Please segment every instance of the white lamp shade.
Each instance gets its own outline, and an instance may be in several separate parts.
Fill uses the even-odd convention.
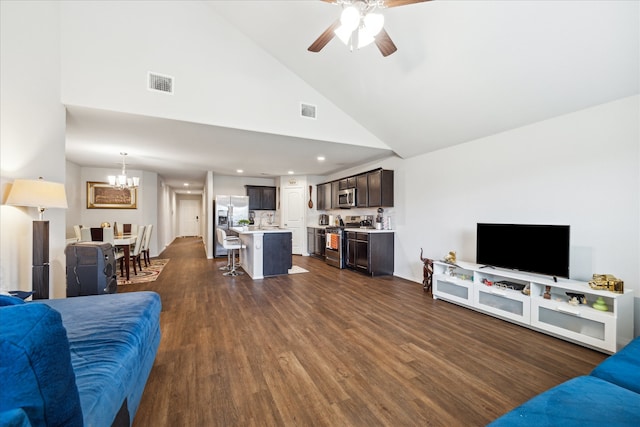
[[[358,44],[357,48],[359,49],[368,45],[372,43],[375,39],[366,28],[360,28],[358,32]]]
[[[353,32],[354,31],[347,28],[343,25],[342,25],[335,30],[334,31],[335,35],[347,46]]]
[[[68,208],[64,184],[39,180],[32,180],[16,179],[13,184],[6,201],[6,205],[43,208]]]
[[[374,37],[380,32],[384,25],[384,16],[379,13],[368,13],[364,18],[364,24],[368,33],[373,37]]]
[[[358,10],[353,6],[349,6],[343,10],[341,16],[340,21],[343,27],[352,32],[358,27],[360,20],[360,14]]]

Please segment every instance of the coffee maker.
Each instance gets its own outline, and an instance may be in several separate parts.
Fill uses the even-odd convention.
[[[324,226],[329,225],[329,215],[325,214],[320,214],[319,217],[319,225]]]

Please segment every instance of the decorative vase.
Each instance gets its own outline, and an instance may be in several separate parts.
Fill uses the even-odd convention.
[[[608,307],[605,302],[603,297],[598,297],[596,302],[593,303],[593,308],[594,308],[601,311],[608,311]]]

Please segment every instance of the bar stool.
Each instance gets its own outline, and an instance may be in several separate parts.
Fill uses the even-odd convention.
[[[244,248],[243,244],[239,238],[234,236],[227,237],[226,232],[221,228],[217,228],[217,236],[219,241],[222,245],[228,252],[228,257],[231,256],[231,263],[230,261],[231,269],[227,272],[223,273],[224,276],[235,276],[245,274],[241,271],[236,271],[235,255],[234,251]]]

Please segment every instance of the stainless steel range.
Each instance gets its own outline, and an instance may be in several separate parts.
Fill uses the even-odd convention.
[[[326,263],[338,268],[344,268],[345,263],[346,243],[346,239],[344,239],[344,227],[334,226],[330,226],[325,229],[325,259]]]
[[[346,265],[347,241],[345,234],[345,228],[372,228],[371,225],[372,216],[347,216],[345,222],[339,217],[339,221],[344,225],[336,226],[328,226],[325,230],[325,259],[326,263],[338,268],[345,268]]]

